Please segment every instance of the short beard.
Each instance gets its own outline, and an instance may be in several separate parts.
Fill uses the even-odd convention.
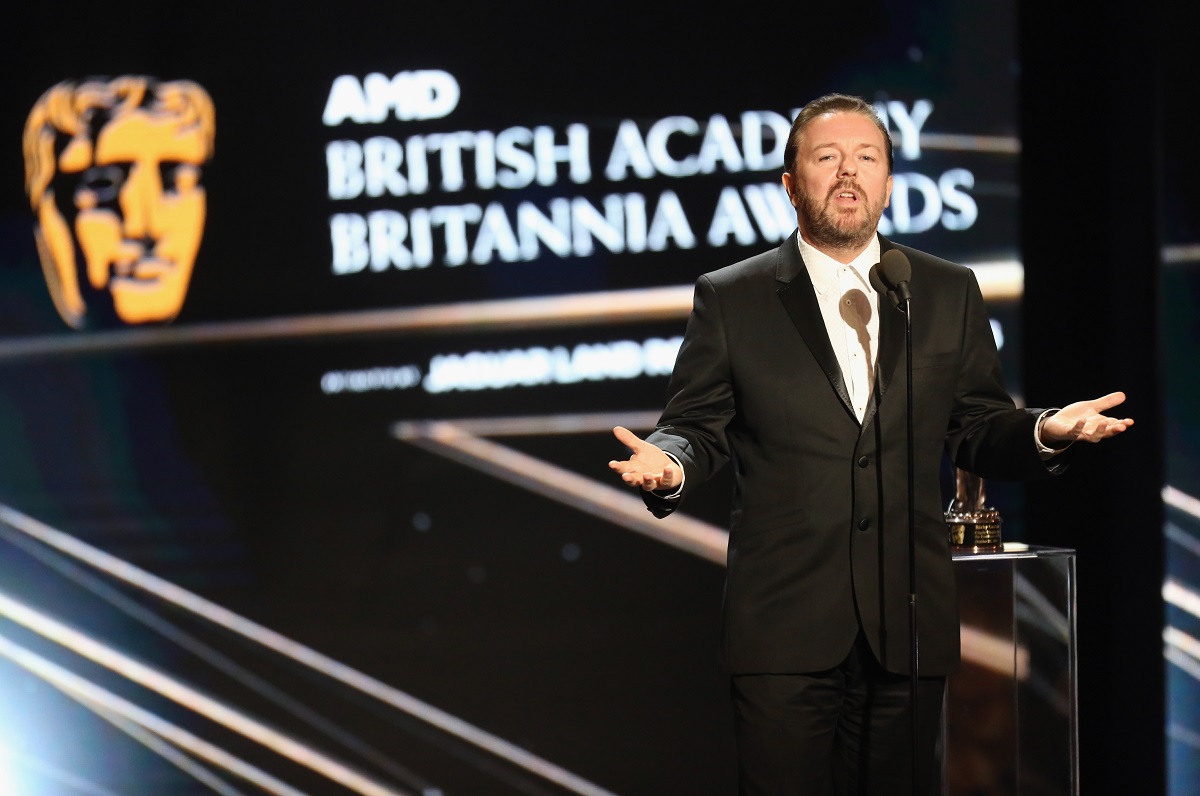
[[[797,210],[803,232],[810,243],[819,249],[858,253],[864,249],[876,233],[882,212],[882,202],[876,206],[859,186],[844,181],[829,191],[822,204],[814,197],[803,190],[796,190]],[[854,189],[864,204],[866,212],[861,222],[851,226],[845,226],[838,223],[836,216],[838,209],[831,206],[830,199],[839,192],[848,188]]]

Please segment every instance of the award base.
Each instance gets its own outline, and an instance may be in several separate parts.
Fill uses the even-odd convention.
[[[994,553],[1003,550],[1001,531],[1001,518],[998,511],[991,509],[980,509],[969,511],[956,511],[953,505],[947,511],[945,516],[948,528],[949,542],[952,553]]]
[[[952,553],[995,553],[1003,550],[1000,525],[1002,521],[998,511],[986,505],[985,481],[977,475],[958,468],[956,472],[956,486],[955,495],[944,515],[948,528],[949,545]]]

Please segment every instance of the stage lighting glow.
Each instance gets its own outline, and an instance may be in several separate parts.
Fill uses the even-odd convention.
[[[17,796],[20,792],[17,788],[17,784],[14,776],[12,772],[11,753],[6,743],[0,740],[0,793],[11,794],[11,796]]]

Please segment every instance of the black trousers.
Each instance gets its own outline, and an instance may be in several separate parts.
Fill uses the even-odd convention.
[[[913,793],[912,766],[911,688],[909,676],[886,672],[876,660],[861,632],[847,658],[835,669],[805,674],[733,675],[731,686],[735,717],[741,796],[906,796]],[[945,677],[922,677],[918,685],[918,771],[921,796],[941,795],[940,729]]]

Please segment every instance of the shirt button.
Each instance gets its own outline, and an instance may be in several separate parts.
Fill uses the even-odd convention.
[[[858,458],[857,463],[860,468],[865,468],[870,465],[870,460],[868,456],[863,455]]]
[[[870,525],[870,520],[867,518],[862,518],[858,524],[858,529],[861,531],[865,531],[869,529]]]

